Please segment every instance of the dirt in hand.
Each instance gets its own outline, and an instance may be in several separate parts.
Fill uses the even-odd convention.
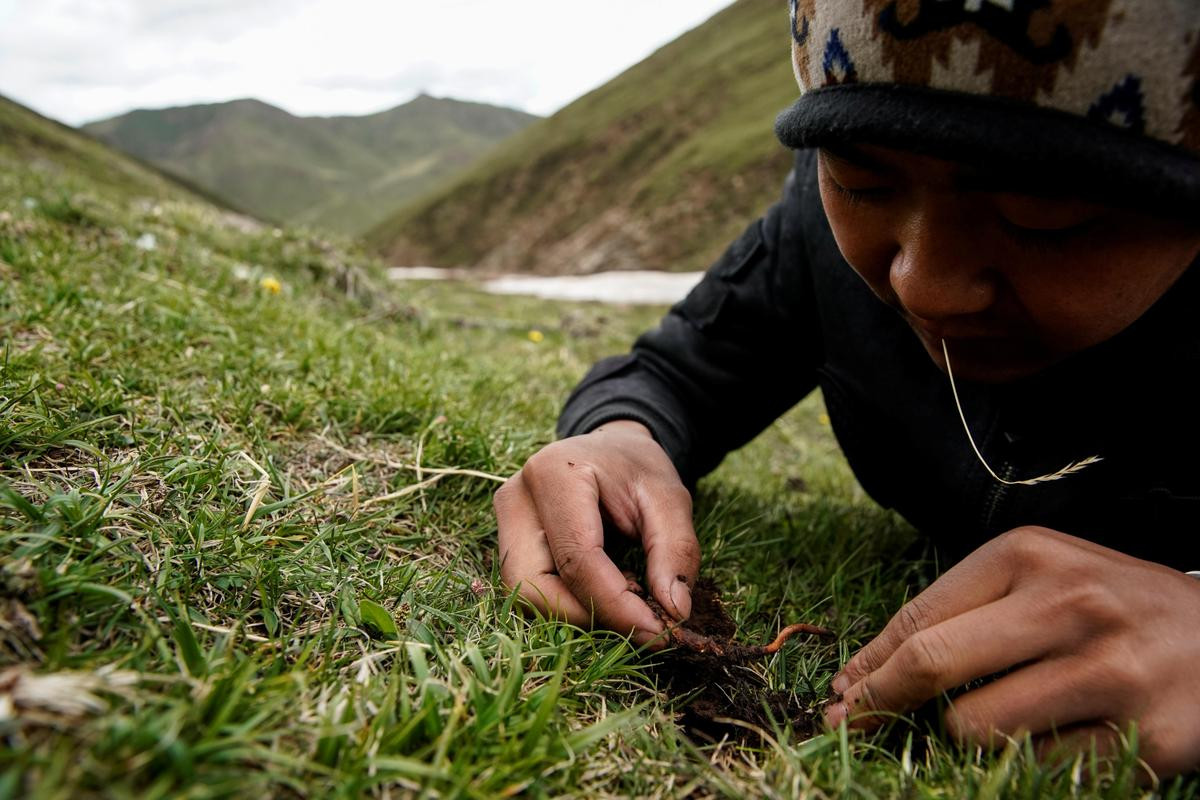
[[[693,613],[684,625],[678,625],[652,597],[645,597],[649,606],[666,624],[671,633],[671,649],[656,656],[656,671],[669,695],[676,699],[680,725],[694,738],[716,741],[726,736],[737,741],[757,743],[760,738],[753,728],[770,731],[774,724],[790,723],[797,735],[804,737],[820,730],[819,697],[798,688],[794,691],[770,690],[762,676],[749,665],[776,652],[790,636],[806,634],[831,637],[832,633],[826,629],[801,623],[784,628],[774,641],[765,645],[744,645],[735,641],[736,625],[723,607],[715,583],[701,579],[692,590]],[[736,720],[754,727],[748,728],[728,720]]]

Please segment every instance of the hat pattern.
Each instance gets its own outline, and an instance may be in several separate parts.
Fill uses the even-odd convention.
[[[830,33],[825,49],[822,64],[824,72],[826,85],[853,83],[857,81],[857,72],[853,62],[841,41],[838,28],[834,28]]]
[[[1200,152],[1200,0],[791,0],[793,65],[802,92],[852,82],[908,85],[1006,98],[1097,120]]]
[[[1144,133],[1145,121],[1140,79],[1130,73],[1124,80],[1103,96],[1089,108],[1087,116],[1092,119],[1113,124],[1139,134]]]

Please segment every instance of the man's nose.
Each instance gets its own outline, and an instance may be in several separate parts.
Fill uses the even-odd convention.
[[[932,321],[981,313],[990,307],[996,298],[999,273],[994,267],[993,256],[981,231],[971,225],[962,208],[942,206],[920,208],[906,220],[898,234],[898,247],[891,264],[889,281],[900,303],[911,315]]]

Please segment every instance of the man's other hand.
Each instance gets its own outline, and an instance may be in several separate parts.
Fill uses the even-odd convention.
[[[631,636],[639,645],[661,640],[664,626],[604,550],[604,520],[609,520],[620,532],[641,543],[646,553],[648,590],[672,617],[682,622],[691,614],[691,592],[699,570],[699,544],[693,528],[691,498],[667,455],[642,423],[624,420],[607,423],[588,434],[557,441],[535,454],[495,495],[501,577],[508,587],[517,587],[523,599],[544,614],[587,627],[596,624]]]
[[[1139,754],[1160,777],[1182,772],[1200,763],[1200,581],[1161,565],[1134,558],[1094,543],[1044,528],[1027,527],[1008,532],[979,548],[902,608],[877,637],[849,660],[831,686],[843,696],[826,708],[826,720],[834,726],[849,718],[852,727],[873,727],[882,720],[876,712],[904,712],[969,681],[1001,673],[999,677],[955,698],[945,716],[948,731],[968,744],[1002,745],[1007,737],[1030,733],[1043,751],[1063,747],[1069,751],[1096,746],[1101,753],[1114,751],[1130,722],[1137,723]]]

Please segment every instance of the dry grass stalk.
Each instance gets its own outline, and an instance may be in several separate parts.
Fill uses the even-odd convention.
[[[241,526],[243,530],[249,526],[270,487],[270,474],[245,452],[241,450],[240,454],[262,477],[257,485],[249,506]]]
[[[985,460],[974,439],[964,414],[955,383],[947,345],[943,339],[942,343],[947,372],[956,406],[969,442],[976,456],[987,471],[996,481],[1006,485],[1033,485],[1058,480],[1083,469],[1102,460],[1099,456],[1094,455],[1067,465],[1055,472],[1027,479],[1013,481],[1000,477]]]
[[[129,671],[116,671],[36,673],[30,671],[24,666],[18,665],[0,672],[0,722],[16,719],[23,719],[44,724],[53,724],[86,715],[103,713],[109,704],[96,693],[100,692],[121,693],[139,682],[141,676]]]
[[[333,450],[357,462],[373,463],[393,469],[413,470],[418,478],[418,482],[393,492],[371,498],[362,502],[361,506],[365,508],[402,498],[433,486],[445,477],[454,476],[472,477],[502,483],[508,481],[507,477],[472,469],[431,467],[422,464],[425,433],[418,441],[415,463],[411,464],[395,461],[391,459],[354,451],[342,446],[322,435],[318,435],[318,439]],[[439,424],[445,419],[440,417],[432,424]]]
[[[425,465],[409,464],[354,451],[344,447],[319,434],[318,439],[335,451],[349,458],[359,461],[377,464],[395,469],[403,469],[415,471],[420,475],[446,476],[451,475],[476,477],[502,483],[507,481],[508,477],[470,469],[432,467]]]

